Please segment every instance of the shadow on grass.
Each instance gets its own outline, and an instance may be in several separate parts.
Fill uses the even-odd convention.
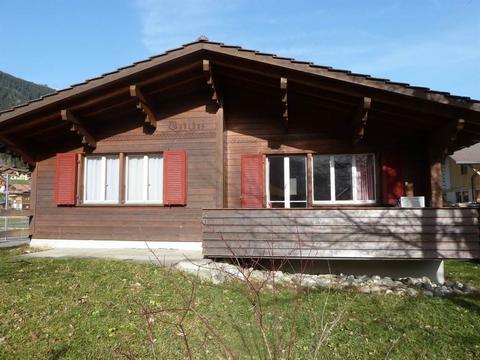
[[[48,352],[46,358],[48,359],[55,360],[64,358],[67,353],[69,349],[69,347],[67,345],[63,344],[57,344]]]
[[[480,315],[480,294],[473,294],[475,295],[465,296],[456,296],[448,297],[447,299],[452,302],[452,303],[465,309],[469,311],[470,312],[474,312],[478,315]]]

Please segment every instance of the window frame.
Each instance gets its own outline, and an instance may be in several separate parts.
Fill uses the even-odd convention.
[[[374,153],[367,153],[345,154],[312,154],[311,159],[311,187],[312,205],[354,205],[377,204],[377,170],[376,157]],[[335,156],[344,156],[346,155],[352,157],[352,200],[331,200],[335,198],[335,169],[334,160]],[[357,196],[357,184],[356,161],[356,156],[369,155],[373,156],[373,190],[374,200],[356,200]],[[330,175],[330,200],[315,200],[314,177],[315,172],[314,169],[314,157],[317,156],[329,157]]]
[[[266,208],[274,208],[269,206],[269,204],[274,203],[285,203],[285,209],[297,209],[290,206],[291,203],[305,203],[305,208],[299,208],[304,209],[308,208],[309,204],[308,193],[308,156],[304,154],[298,154],[276,155],[272,154],[265,156],[265,204]],[[306,194],[305,201],[295,200],[290,200],[290,158],[295,156],[301,156],[305,158],[305,172],[306,180],[305,178]],[[270,169],[269,158],[278,157],[283,158],[284,164],[283,172],[284,176],[283,183],[284,181],[284,201],[270,201]]]
[[[124,188],[123,194],[124,198],[124,203],[127,205],[155,205],[164,206],[164,179],[165,175],[162,168],[162,184],[161,183],[162,199],[160,200],[148,200],[149,170],[149,160],[150,156],[161,156],[162,162],[162,167],[164,159],[163,152],[159,152],[155,153],[131,153],[125,154],[124,159],[125,163]],[[128,196],[129,184],[128,180],[129,178],[129,157],[143,157],[144,164],[143,169],[143,177],[144,177],[142,189],[143,200],[128,200]]]
[[[108,156],[109,157],[118,159],[118,186],[120,189],[120,170],[121,166],[120,162],[121,160],[119,154],[94,154],[90,155],[85,155],[83,158],[83,190],[82,203],[88,205],[106,204],[110,204],[119,205],[121,202],[119,189],[117,189],[117,200],[105,200],[106,196],[106,172],[107,170],[106,165]],[[87,162],[89,158],[101,158],[101,183],[103,190],[103,196],[104,200],[87,200]]]

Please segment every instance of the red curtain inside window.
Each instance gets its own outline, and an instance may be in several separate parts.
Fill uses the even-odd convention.
[[[374,170],[373,155],[357,155],[356,158],[357,185],[357,200],[374,200]]]

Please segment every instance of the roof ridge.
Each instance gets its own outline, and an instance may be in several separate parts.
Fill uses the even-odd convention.
[[[0,111],[0,117],[4,114],[40,101],[63,92],[70,90],[76,87],[90,83],[121,72],[127,69],[133,68],[141,64],[147,63],[163,57],[171,53],[182,50],[195,45],[202,44],[201,48],[205,49],[204,44],[212,45],[241,52],[249,52],[259,56],[269,57],[278,60],[287,61],[293,64],[298,64],[306,66],[313,69],[320,69],[335,73],[341,73],[351,77],[363,79],[370,81],[378,82],[410,89],[422,91],[429,93],[441,95],[460,101],[480,104],[480,100],[474,99],[468,96],[454,95],[444,91],[434,90],[427,87],[417,86],[406,83],[393,81],[389,79],[379,78],[366,74],[356,73],[349,70],[339,69],[329,66],[321,65],[307,61],[297,60],[293,58],[280,56],[270,53],[244,48],[242,46],[226,44],[221,42],[212,41],[207,38],[201,37],[192,42],[184,44],[176,48],[166,50],[162,53],[153,55],[145,59],[136,61],[128,65],[116,69],[96,77],[90,78],[78,83],[73,84],[67,87],[28,101]]]

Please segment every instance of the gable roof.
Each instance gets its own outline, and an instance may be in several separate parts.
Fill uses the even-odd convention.
[[[450,156],[457,164],[480,164],[480,143],[479,143],[469,147],[459,150],[454,153]]]
[[[0,122],[33,112],[58,101],[68,100],[74,97],[85,94],[137,74],[143,71],[154,68],[159,65],[185,57],[200,52],[204,52],[232,56],[236,58],[258,62],[285,69],[298,71],[327,78],[393,93],[473,111],[480,112],[480,101],[463,96],[453,95],[447,92],[437,91],[424,87],[413,86],[406,83],[395,82],[385,79],[372,77],[368,75],[355,73],[348,71],[283,57],[230,45],[206,40],[199,40],[174,49],[169,50],[163,53],[104,74],[42,97],[0,112]]]

